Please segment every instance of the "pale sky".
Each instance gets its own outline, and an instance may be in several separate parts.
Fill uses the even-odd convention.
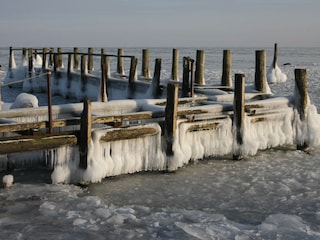
[[[240,46],[257,47],[272,46],[276,42],[283,47],[299,47],[320,46],[320,0],[50,0],[1,0],[0,11],[0,46],[27,47],[167,47],[236,47]]]

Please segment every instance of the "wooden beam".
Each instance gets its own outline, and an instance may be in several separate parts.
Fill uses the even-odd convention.
[[[129,139],[140,138],[145,136],[154,135],[158,133],[158,130],[155,128],[150,127],[146,127],[140,128],[142,127],[138,127],[136,128],[120,128],[115,130],[111,130],[106,133],[106,135],[102,136],[100,139],[100,141],[110,142],[111,141],[127,140]]]

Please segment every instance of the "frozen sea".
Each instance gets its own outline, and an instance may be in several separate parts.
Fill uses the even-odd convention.
[[[260,151],[254,156],[248,157],[241,161],[233,161],[230,156],[209,159],[193,162],[173,173],[153,172],[146,172],[107,178],[101,182],[84,186],[52,184],[50,179],[51,169],[45,167],[18,169],[14,171],[15,183],[11,189],[0,188],[0,239],[221,239],[320,239],[320,148],[315,148],[309,153],[295,150],[295,146],[285,146],[280,148]],[[279,46],[278,65],[288,77],[287,83],[277,83],[269,85],[274,94],[285,95],[292,94],[294,87],[294,68],[306,68],[311,102],[319,111],[320,105],[319,85],[320,73],[320,48],[283,48]],[[230,48],[233,58],[233,73],[245,73],[247,83],[253,82],[255,63],[255,50],[267,49],[267,65],[271,64],[273,57],[273,46],[266,48]],[[200,48],[206,53],[205,77],[207,83],[220,83],[222,68],[222,48]],[[170,77],[172,48],[150,48],[151,72],[155,58],[162,58],[162,77]],[[2,87],[2,98],[3,102],[12,102],[20,90]],[[8,48],[0,48],[0,63],[5,71],[8,65]],[[195,57],[197,48],[178,48],[181,56]],[[142,48],[124,48],[125,54],[141,57]],[[39,93],[40,104],[46,104],[46,97]],[[53,102],[60,103],[66,101],[56,96]],[[106,49],[108,53],[116,53],[116,49]],[[3,169],[0,173],[1,178],[7,172]]]

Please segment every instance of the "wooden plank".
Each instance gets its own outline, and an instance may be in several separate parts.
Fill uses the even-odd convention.
[[[154,135],[158,133],[158,131],[156,128],[148,127],[142,127],[144,128],[138,127],[140,128],[121,128],[114,130],[108,131],[105,135],[100,138],[100,141],[108,142],[113,141],[125,140],[137,138],[141,138],[145,136],[152,135]]]
[[[221,123],[222,122],[209,122],[211,123],[207,122],[209,123],[202,123],[191,125],[190,128],[189,126],[187,130],[188,132],[201,131],[212,130],[217,128]]]
[[[42,150],[57,148],[66,145],[72,145],[77,143],[77,137],[74,135],[44,135],[38,136],[21,137],[17,137],[15,138],[13,137],[7,138],[0,140],[0,154],[6,154],[11,153],[22,152]]]

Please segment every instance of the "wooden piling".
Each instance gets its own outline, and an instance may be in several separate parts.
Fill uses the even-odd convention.
[[[205,83],[204,75],[205,59],[205,54],[203,50],[197,50],[196,58],[196,62],[195,79],[195,83],[199,84],[200,85],[204,85]]]
[[[267,89],[267,85],[266,68],[266,51],[264,50],[258,50],[257,52],[256,50],[256,55],[255,74],[255,90],[259,91],[263,93],[266,93]]]
[[[101,65],[105,63],[105,56],[106,52],[104,48],[101,48],[100,56],[101,54],[100,59],[100,63]]]
[[[224,86],[231,87],[232,85],[231,73],[232,59],[231,51],[229,50],[223,50],[223,66],[222,73],[221,86]]]
[[[72,70],[73,70],[73,62],[72,57],[73,59],[73,55],[74,54],[70,53],[68,55],[68,60],[67,73],[68,77],[70,75]]]
[[[28,50],[28,76],[30,77],[32,76],[33,66],[33,50],[34,49],[30,48]]]
[[[240,147],[243,143],[244,120],[244,112],[245,86],[245,75],[243,74],[235,74],[235,81],[234,102],[234,107],[233,126],[234,130],[235,128],[236,136],[236,143],[238,146],[234,153],[233,154],[233,159],[236,160],[240,160],[243,158],[242,153],[240,149]]]
[[[47,48],[43,48],[42,53],[42,68],[43,72],[45,72],[47,67],[47,53],[48,49]]]
[[[125,71],[124,70],[124,58],[120,56],[123,56],[124,54],[124,50],[122,49],[118,49],[117,67],[117,73],[120,75],[124,75]]]
[[[194,59],[190,59],[190,97],[193,97],[194,95]]]
[[[179,84],[177,83],[169,83],[167,86],[167,100],[165,110],[165,124],[166,144],[166,152],[167,156],[173,156],[174,153],[173,148],[174,137],[176,132],[177,122],[178,101],[178,96]]]
[[[103,102],[107,102],[107,87],[106,87],[107,85],[106,80],[107,82],[106,76],[106,72],[105,67],[106,69],[106,65],[107,64],[103,63],[101,65],[101,75],[100,92],[100,101]]]
[[[161,58],[157,58],[156,60],[155,58],[154,76],[153,74],[152,87],[153,87],[152,91],[152,95],[155,99],[156,98],[160,95],[161,92],[160,85],[161,65],[162,60]]]
[[[86,55],[81,55],[81,84],[82,82],[81,86],[81,90],[83,93],[86,89],[85,88],[87,79],[86,75],[87,71],[86,60]]]
[[[149,68],[150,68],[149,64],[150,60],[150,53],[149,49],[143,49],[142,52],[142,68],[141,73],[142,77],[146,78],[150,78],[150,73]]]
[[[89,73],[93,71],[93,48],[88,48],[88,71]]]
[[[80,158],[79,167],[83,169],[87,169],[88,163],[88,149],[91,142],[91,133],[92,123],[91,125],[92,119],[91,112],[92,112],[91,108],[91,104],[90,100],[86,99],[85,98],[83,107],[83,111],[81,115],[80,132],[80,138],[78,139]]]
[[[132,99],[135,93],[135,84],[137,69],[137,65],[138,59],[135,57],[131,57],[130,71],[129,74],[129,95],[128,97]]]
[[[12,70],[14,58],[14,54],[13,47],[10,47],[9,50],[9,66],[8,67],[10,72]]]
[[[62,52],[62,48],[58,48],[57,51],[58,55],[56,56],[58,56],[57,63],[57,68],[62,68],[63,66],[63,59]]]
[[[275,70],[277,63],[277,56],[278,52],[277,43],[275,43],[274,46],[274,54],[273,61],[272,65]]]
[[[179,58],[179,50],[177,49],[173,49],[172,54],[172,69],[171,74],[172,80],[179,80],[178,72]]]
[[[47,70],[47,90],[48,108],[48,132],[49,134],[53,134],[53,125],[52,108],[52,101],[51,84],[51,71],[49,70]]]
[[[74,62],[73,60],[74,65],[74,69],[77,70],[79,69],[79,54],[78,56],[79,49],[76,47],[75,47],[73,52],[74,52],[73,56],[74,58]]]
[[[188,97],[189,95],[189,88],[190,70],[190,58],[188,57],[184,57],[183,60],[183,79],[182,86],[181,97]]]

